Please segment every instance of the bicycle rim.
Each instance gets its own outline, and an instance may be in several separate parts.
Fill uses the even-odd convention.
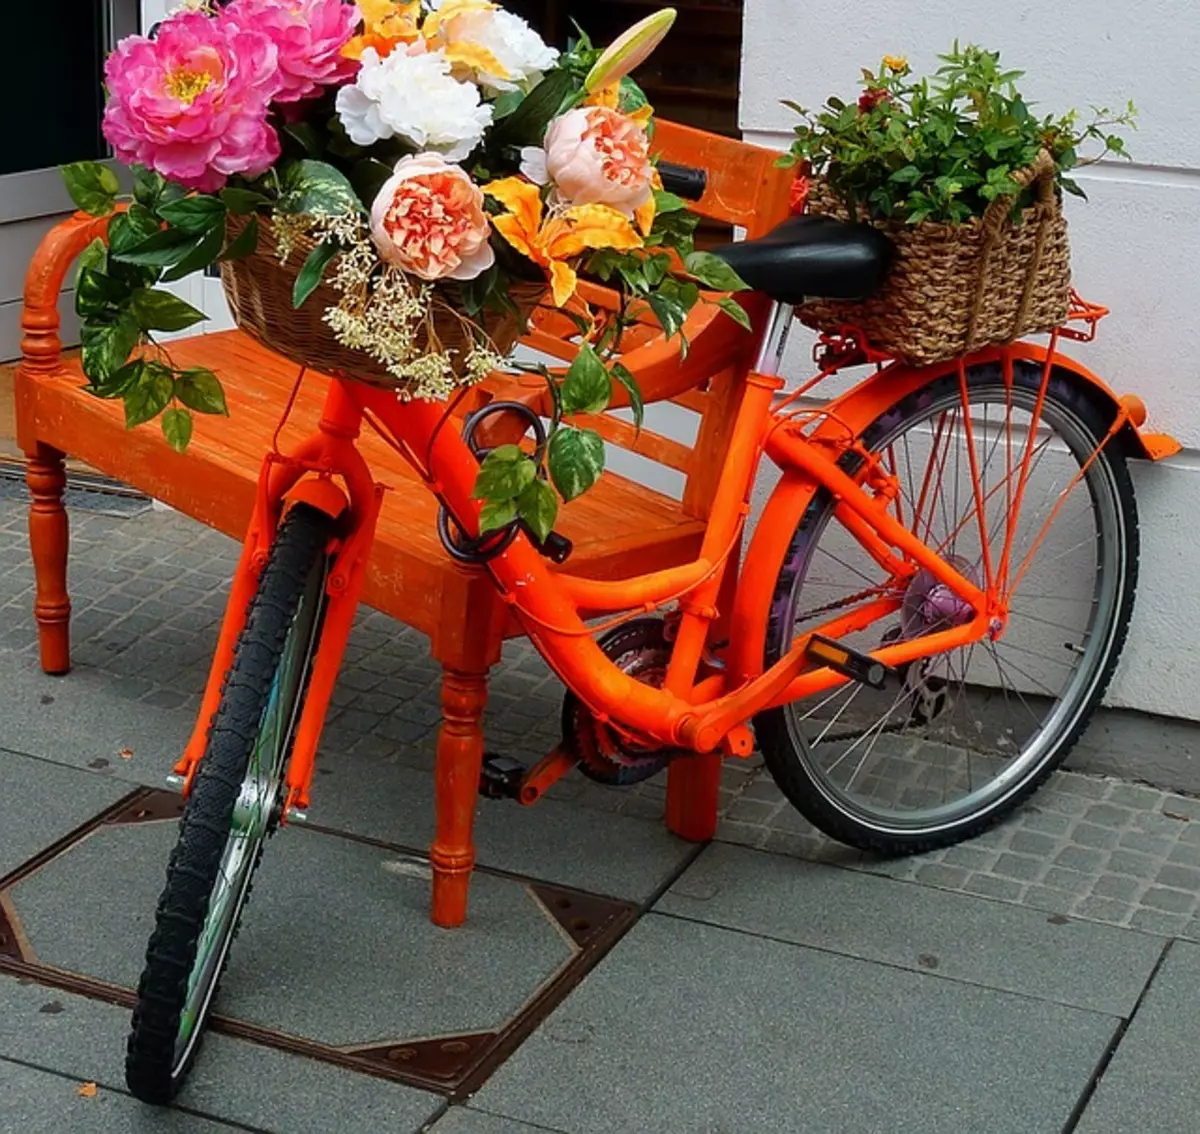
[[[1051,386],[1034,430],[1037,388],[976,383],[969,392],[970,429],[956,378],[908,399],[867,430],[866,439],[900,489],[891,511],[982,587],[987,573],[986,545],[996,571],[1023,457],[1031,454],[1009,569],[1025,568],[1010,600],[1008,621],[1002,635],[910,665],[882,692],[854,683],[782,709],[788,737],[807,779],[833,808],[864,828],[888,835],[937,835],[1001,810],[1066,753],[1108,680],[1127,613],[1128,533],[1120,487],[1104,454],[1093,460],[1098,431]],[[900,588],[833,519],[834,501],[821,495],[805,518],[798,554],[802,557],[784,617],[789,640],[831,617],[888,594],[900,601],[895,615],[843,640],[862,650],[948,628],[961,615],[952,597],[923,574]]]
[[[323,558],[314,563],[282,649],[257,734],[232,814],[228,836],[198,942],[195,962],[190,974],[175,1045],[173,1076],[186,1067],[200,1038],[250,887],[251,879],[264,842],[278,824],[284,802],[286,765],[318,639],[324,610],[327,560]]]

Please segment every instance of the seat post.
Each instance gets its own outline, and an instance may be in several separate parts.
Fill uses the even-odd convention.
[[[770,377],[778,376],[782,366],[782,358],[795,313],[791,305],[773,301],[766,320],[765,328],[754,367],[756,373]]]

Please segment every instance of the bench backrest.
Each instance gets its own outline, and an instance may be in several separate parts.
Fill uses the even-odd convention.
[[[685,330],[692,348],[684,359],[677,343],[663,343],[661,329],[649,317],[626,334],[623,358],[637,378],[648,404],[645,424],[637,431],[619,389],[610,411],[581,420],[612,444],[642,459],[612,464],[628,476],[682,497],[685,510],[698,517],[706,517],[723,461],[746,370],[750,337],[726,315],[709,305],[697,310]],[[669,122],[658,121],[653,146],[663,160],[704,170],[708,178],[702,198],[689,207],[703,218],[743,228],[749,237],[761,236],[786,218],[793,173],[776,166],[777,152]],[[551,308],[542,308],[534,315],[533,328],[522,343],[538,352],[569,363],[578,351],[576,324]],[[494,395],[539,404],[543,391],[540,378],[515,378],[493,389]],[[584,285],[580,291],[593,307],[611,307],[616,297],[605,289]]]

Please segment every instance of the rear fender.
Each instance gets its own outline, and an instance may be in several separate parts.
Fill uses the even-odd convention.
[[[819,486],[788,464],[781,447],[773,447],[768,439],[767,452],[784,471],[760,518],[745,559],[735,602],[734,622],[742,631],[730,645],[727,661],[734,685],[763,672],[766,634],[774,603],[786,601],[788,596],[775,594],[776,582],[795,533]],[[832,456],[859,438],[868,427],[897,402],[957,368],[956,359],[920,369],[895,362],[829,403],[820,425],[808,435],[811,440],[831,447]],[[1097,375],[1060,353],[1055,353],[1055,372],[1085,386],[1098,408],[1107,415],[1110,425],[1124,419],[1116,435],[1128,457],[1159,461],[1180,451],[1180,443],[1167,435],[1140,431],[1147,414],[1143,403],[1134,395],[1117,396]],[[1044,366],[1050,351],[1036,344],[1021,342],[974,353],[965,361],[968,368],[990,363],[1006,366],[1020,359]]]

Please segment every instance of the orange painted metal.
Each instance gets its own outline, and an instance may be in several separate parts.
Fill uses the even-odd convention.
[[[522,777],[517,800],[524,806],[530,806],[539,801],[549,789],[577,766],[578,758],[562,747],[556,747]]]

